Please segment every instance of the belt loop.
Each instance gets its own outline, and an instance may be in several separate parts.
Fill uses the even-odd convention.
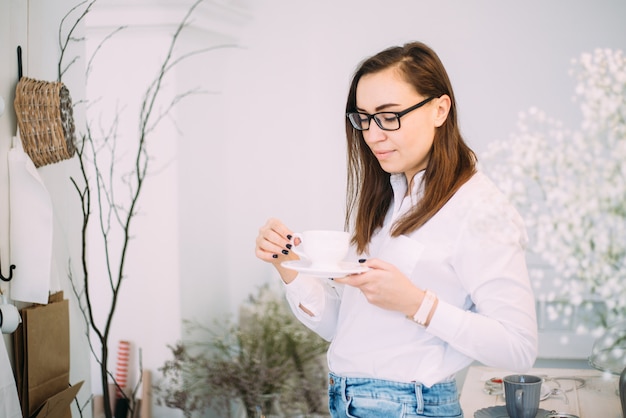
[[[416,410],[417,415],[423,415],[424,409],[423,388],[423,384],[421,383],[417,383],[416,381],[415,386]]]
[[[347,378],[342,376],[341,378],[340,376],[341,388],[341,392],[343,401],[347,404],[349,402],[349,398],[347,392]]]

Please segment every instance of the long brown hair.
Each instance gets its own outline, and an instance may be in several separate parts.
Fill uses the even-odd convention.
[[[456,104],[450,80],[440,59],[432,49],[420,42],[411,42],[403,46],[391,47],[363,61],[353,76],[346,104],[346,113],[357,109],[356,90],[361,77],[395,66],[417,93],[427,97],[450,96],[451,106],[446,120],[436,131],[428,163],[423,177],[424,195],[418,204],[394,224],[391,236],[397,236],[415,231],[436,214],[454,194],[476,171],[476,155],[465,143],[458,128]],[[353,226],[354,230],[352,241],[359,253],[366,251],[373,235],[382,224],[393,199],[389,173],[385,172],[365,142],[361,131],[356,130],[346,118],[345,125],[347,141],[348,174],[347,179],[346,228]]]

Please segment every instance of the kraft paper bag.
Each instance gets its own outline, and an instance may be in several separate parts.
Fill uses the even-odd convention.
[[[45,401],[43,405],[32,415],[32,418],[61,418],[72,417],[68,407],[74,399],[82,386],[83,380],[77,384],[54,396]]]
[[[63,299],[63,292],[59,292],[50,296],[49,300],[47,305],[35,305],[21,310],[22,324],[15,333],[15,346],[16,376],[24,416],[32,418],[71,418],[70,405],[83,382],[70,387],[69,377],[70,365],[69,318],[69,301]]]

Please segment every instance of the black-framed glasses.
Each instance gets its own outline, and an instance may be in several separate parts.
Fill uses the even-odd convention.
[[[359,112],[348,112],[346,116],[356,130],[363,131],[368,130],[370,126],[370,121],[373,119],[382,130],[388,131],[392,131],[400,129],[400,118],[410,112],[423,106],[435,98],[436,97],[430,97],[400,112],[390,112],[386,111],[370,114]]]

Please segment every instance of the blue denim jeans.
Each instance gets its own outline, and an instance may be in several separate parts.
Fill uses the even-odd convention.
[[[455,381],[436,384],[429,388],[419,383],[405,383],[367,378],[345,378],[329,373],[329,410],[333,418],[392,418],[417,417],[462,418],[463,414],[460,406],[458,393]]]

